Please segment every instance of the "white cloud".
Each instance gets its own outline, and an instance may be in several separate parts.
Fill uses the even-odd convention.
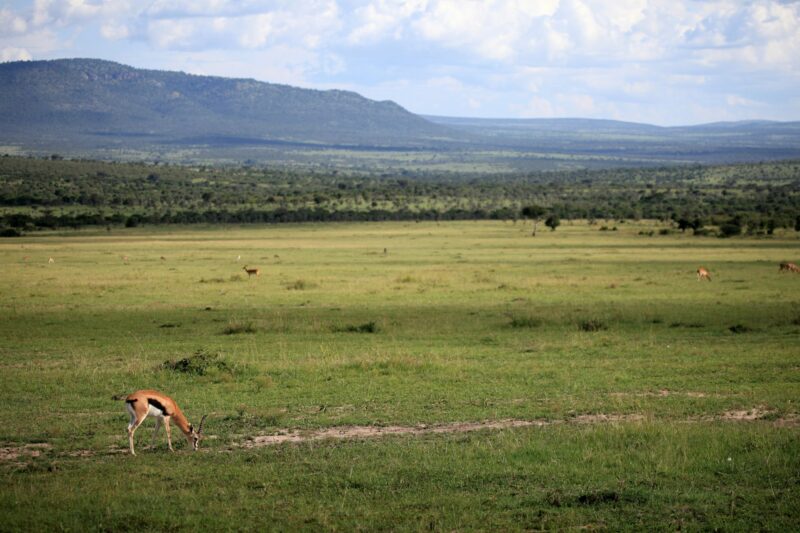
[[[756,101],[733,94],[726,95],[725,101],[728,106],[735,107],[758,107],[764,105]]]
[[[347,36],[347,41],[351,44],[369,44],[385,38],[398,40],[403,34],[403,25],[412,17],[425,9],[428,0],[379,0],[357,8],[353,11],[354,27]]]
[[[800,103],[794,95],[800,81],[800,3],[780,0],[176,0],[35,0],[28,4],[7,1],[0,9],[0,57],[9,59],[104,55],[108,59],[155,68],[176,68],[190,72],[249,77],[305,86],[353,88],[373,97],[393,99],[417,112],[480,113],[484,116],[584,114],[685,123],[714,115],[717,119],[755,110],[783,118],[790,112],[800,118]]]
[[[26,49],[20,48],[8,47],[0,49],[0,62],[18,61],[31,60],[32,56]]]
[[[0,32],[7,35],[24,33],[28,28],[27,20],[8,9],[4,8],[0,10]]]

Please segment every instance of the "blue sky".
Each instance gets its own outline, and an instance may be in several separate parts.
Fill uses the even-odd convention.
[[[350,89],[377,100],[393,100],[414,113],[478,117],[589,117],[673,125],[749,119],[800,120],[800,0],[191,0],[0,0],[0,61],[85,57],[108,59],[138,67],[247,78],[317,89]]]

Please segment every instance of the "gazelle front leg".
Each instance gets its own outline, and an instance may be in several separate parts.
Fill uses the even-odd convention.
[[[170,418],[168,417],[164,417],[164,423],[167,435],[168,446],[170,451],[174,453],[174,450],[172,446],[171,439]]]
[[[156,420],[155,425],[155,429],[152,437],[151,446],[153,448],[155,448],[157,444],[156,441],[157,435],[159,431],[161,424],[161,420],[159,417],[155,417]]]

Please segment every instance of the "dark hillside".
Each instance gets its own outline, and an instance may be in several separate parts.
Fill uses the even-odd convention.
[[[84,145],[101,144],[121,140],[133,144],[145,142],[194,143],[207,141],[229,143],[276,141],[376,146],[391,145],[414,146],[449,136],[448,128],[433,124],[405,110],[393,102],[377,102],[348,91],[317,91],[261,82],[250,79],[234,79],[138,69],[111,62],[91,59],[0,63],[0,113],[7,142],[33,140],[41,137]]]

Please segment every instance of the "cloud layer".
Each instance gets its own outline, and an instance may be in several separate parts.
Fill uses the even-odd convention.
[[[141,67],[185,70],[193,73],[243,77],[320,88],[350,88],[374,99],[393,99],[414,112],[445,115],[527,117],[579,116],[671,124],[756,118],[800,120],[800,2],[791,0],[434,0],[306,0],[39,0],[0,2],[0,57],[2,61],[64,57],[102,57]]]

